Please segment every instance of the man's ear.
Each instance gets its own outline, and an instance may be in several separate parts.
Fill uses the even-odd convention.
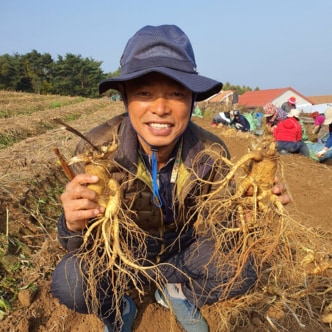
[[[128,100],[125,88],[125,86],[126,85],[123,84],[119,85],[119,90],[122,100],[124,103],[127,109],[128,104]]]
[[[118,89],[121,95],[122,97],[123,95],[124,89],[124,85],[123,84],[119,84]]]

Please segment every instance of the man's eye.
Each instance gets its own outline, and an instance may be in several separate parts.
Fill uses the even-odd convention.
[[[172,94],[173,96],[178,97],[183,97],[184,95],[184,93],[178,91],[174,91]]]

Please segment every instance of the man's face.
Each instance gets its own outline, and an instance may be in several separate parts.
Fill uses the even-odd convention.
[[[174,146],[178,137],[183,133],[187,126],[190,119],[192,100],[192,92],[175,81],[159,73],[151,73],[125,83],[125,89],[128,105],[128,111],[131,122],[145,151],[150,151],[149,145],[157,147],[167,147]]]

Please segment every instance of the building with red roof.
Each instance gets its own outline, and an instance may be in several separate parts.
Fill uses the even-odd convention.
[[[265,90],[249,91],[239,96],[239,106],[246,109],[251,110],[262,108],[265,104],[270,103],[274,104],[277,107],[281,107],[281,105],[291,97],[296,97],[296,106],[307,105],[311,105],[313,104],[311,100],[292,88],[288,87],[287,88],[271,89]]]

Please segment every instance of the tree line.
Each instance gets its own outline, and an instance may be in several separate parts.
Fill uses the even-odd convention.
[[[49,53],[40,53],[34,50],[26,54],[22,55],[15,53],[13,55],[5,54],[0,56],[0,89],[34,93],[41,94],[54,94],[70,96],[80,96],[93,98],[99,96],[98,87],[99,82],[107,77],[115,76],[118,71],[111,73],[104,73],[101,67],[102,62],[69,53],[64,56],[59,55],[55,61]]]
[[[223,84],[223,90],[227,91],[228,90],[236,90],[239,96],[240,95],[248,91],[256,91],[260,90],[259,87],[256,87],[254,90],[248,86],[242,86],[242,87],[238,85],[232,85],[231,83],[227,82]]]
[[[40,53],[35,50],[33,50],[26,54],[22,55],[15,53],[13,55],[5,54],[0,56],[0,89],[41,94],[54,94],[70,96],[80,96],[94,98],[99,96],[98,87],[99,82],[105,78],[114,76],[118,74],[120,69],[114,72],[108,73],[104,73],[101,67],[102,62],[69,53],[64,56],[59,55],[55,61],[49,53]],[[226,81],[223,90],[237,90],[238,94],[241,94],[252,89],[246,86],[235,86]],[[109,94],[115,94],[115,91]],[[259,88],[254,89],[259,91]]]

